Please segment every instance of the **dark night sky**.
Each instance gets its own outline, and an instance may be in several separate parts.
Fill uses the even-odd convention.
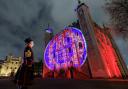
[[[0,59],[4,59],[5,57],[6,56],[11,53],[16,56],[22,56],[22,55],[24,48],[24,39],[28,37],[32,37],[35,42],[35,46],[33,50],[34,50],[35,56],[35,60],[44,58],[43,57],[43,44],[44,30],[47,26],[47,25],[49,22],[54,31],[54,34],[58,32],[65,27],[77,19],[75,9],[77,6],[77,0],[0,0]],[[105,14],[107,13],[106,12],[103,7],[104,7],[105,0],[80,0],[82,1],[86,1],[87,5],[90,7],[90,11],[92,16],[94,20],[95,21],[100,25],[103,23],[108,24],[109,20],[109,16]],[[125,49],[128,49],[128,48],[126,45],[128,42],[126,42],[119,37],[115,37],[117,43],[126,61],[127,60],[128,60],[127,56],[128,50]],[[122,47],[122,43],[126,44]]]

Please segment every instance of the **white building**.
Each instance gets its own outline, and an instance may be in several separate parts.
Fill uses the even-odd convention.
[[[22,58],[20,57],[7,56],[6,59],[0,62],[0,76],[10,76],[15,74],[20,66],[22,62]]]

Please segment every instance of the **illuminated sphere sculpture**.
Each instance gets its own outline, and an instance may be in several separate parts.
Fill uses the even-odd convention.
[[[54,70],[64,68],[66,69],[67,68],[72,65],[71,64],[71,62],[74,67],[81,67],[84,63],[86,59],[87,55],[87,48],[85,39],[82,33],[79,29],[71,27],[67,27],[69,28],[66,28],[60,33],[55,36],[48,44],[45,50],[44,55],[44,61],[46,65],[50,70]]]

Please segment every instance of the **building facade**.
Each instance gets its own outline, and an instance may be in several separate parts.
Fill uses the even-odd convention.
[[[79,4],[76,11],[77,11],[77,15],[78,17],[81,30],[83,33],[87,42],[88,56],[88,63],[92,79],[93,78],[126,78],[128,74],[128,71],[123,59],[120,53],[119,52],[118,48],[115,43],[111,35],[111,29],[105,27],[103,28],[99,27],[92,19],[89,11],[89,7],[84,3],[81,3],[79,0]],[[88,69],[85,71],[84,71],[85,73]]]
[[[20,66],[22,62],[22,58],[20,57],[7,56],[5,60],[4,61],[0,63],[0,76],[2,77],[3,76],[7,77],[10,76],[14,76]]]
[[[74,72],[74,78],[77,79],[87,79],[94,78],[92,79],[99,78],[105,79],[122,78],[127,78],[128,74],[127,66],[126,65],[121,54],[113,39],[111,33],[111,29],[104,26],[102,27],[98,26],[92,19],[89,11],[89,7],[84,3],[81,3],[79,0],[79,4],[76,10],[79,22],[78,20],[78,22],[77,26],[80,27],[81,30],[86,40],[87,46],[87,58],[84,64],[80,68],[76,68]],[[50,77],[59,78],[54,76],[58,75],[58,72],[54,72],[57,70],[50,70],[46,65],[44,61],[43,63],[43,69],[42,67],[43,73],[43,78],[48,78]],[[45,47],[47,46],[48,42],[50,42],[53,36],[53,34],[50,29],[47,29],[45,35]],[[68,76],[64,77],[65,78],[70,78],[70,73],[68,72],[66,72]],[[60,70],[64,75],[65,71],[66,70]],[[61,77],[63,77],[62,75]]]

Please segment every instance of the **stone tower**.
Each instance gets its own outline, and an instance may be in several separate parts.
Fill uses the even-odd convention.
[[[126,77],[127,73],[126,65],[125,64],[122,59],[120,54],[119,53],[115,48],[117,48],[113,41],[114,40],[111,40],[110,32],[104,28],[99,27],[92,19],[90,14],[89,12],[89,8],[85,3],[81,3],[80,0],[78,0],[79,5],[78,6],[76,10],[77,11],[77,15],[78,17],[81,30],[83,33],[85,37],[87,43],[88,57],[88,65],[89,65],[92,78],[119,78]]]
[[[44,40],[45,44],[44,42],[45,47],[45,49],[47,45],[53,37],[53,32],[52,28],[50,28],[49,24],[47,29],[45,29],[45,35]],[[47,72],[48,74],[50,70],[46,67],[44,60],[43,58],[43,64],[42,68],[43,66],[42,71],[42,76],[43,78],[47,76],[48,75]]]

